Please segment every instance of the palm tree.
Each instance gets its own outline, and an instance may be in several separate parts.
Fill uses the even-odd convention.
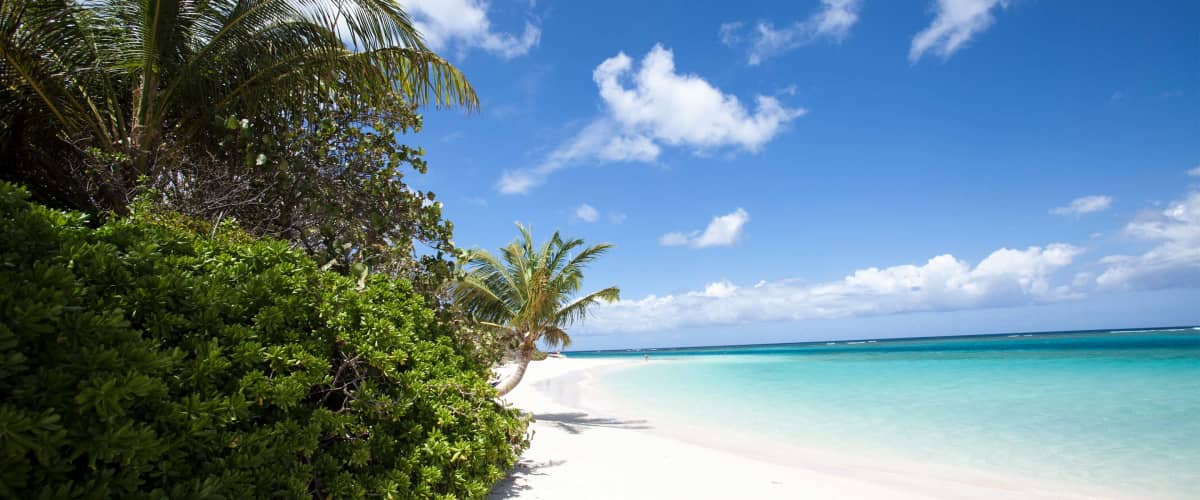
[[[565,328],[585,317],[589,309],[601,301],[613,302],[619,299],[619,288],[610,287],[574,298],[581,288],[583,277],[583,267],[611,249],[614,245],[603,243],[591,246],[571,255],[585,243],[580,239],[563,240],[558,232],[540,246],[535,246],[529,229],[518,223],[521,237],[500,250],[502,261],[483,249],[471,251],[466,258],[466,276],[456,285],[455,296],[458,304],[483,325],[497,330],[515,339],[518,365],[514,373],[500,383],[497,389],[500,395],[508,393],[520,383],[540,341],[552,349],[570,346],[571,340]]]
[[[166,135],[183,145],[232,117],[276,116],[293,111],[299,102],[345,88],[367,107],[397,92],[414,105],[478,107],[477,95],[460,71],[428,49],[397,0],[0,0],[0,162],[41,162],[53,170],[57,148],[97,152],[123,166],[126,179],[146,174]]]

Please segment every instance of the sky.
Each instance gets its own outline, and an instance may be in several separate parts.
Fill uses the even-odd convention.
[[[619,285],[622,298],[568,329],[578,350],[1158,326],[1200,324],[1200,41],[1200,3],[1192,1],[898,0],[820,0],[720,2],[402,0],[429,44],[463,70],[481,97],[481,111],[425,110],[425,130],[403,140],[425,148],[429,174],[409,176],[411,185],[437,193],[460,247],[497,249],[517,237],[516,221],[531,225],[538,240],[555,232],[617,247],[586,270],[585,290]]]

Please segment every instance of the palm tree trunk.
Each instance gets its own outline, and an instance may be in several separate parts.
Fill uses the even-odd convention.
[[[130,128],[130,153],[133,157],[134,175],[139,176],[145,174],[149,154],[158,132],[158,124],[152,122],[152,114],[156,103],[159,81],[159,76],[156,71],[147,68],[140,81],[135,87],[133,92],[134,102],[132,121]]]
[[[532,350],[521,348],[518,352],[518,364],[516,370],[504,380],[501,384],[497,386],[498,395],[503,396],[512,391],[521,381],[532,359]]]

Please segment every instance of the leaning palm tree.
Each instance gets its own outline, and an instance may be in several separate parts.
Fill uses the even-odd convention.
[[[583,278],[583,267],[608,251],[614,245],[603,243],[580,249],[584,244],[581,239],[564,240],[557,231],[541,246],[535,246],[529,229],[517,223],[522,237],[501,249],[501,259],[484,250],[470,251],[466,259],[466,275],[455,287],[455,297],[458,304],[483,326],[495,329],[516,341],[517,369],[496,387],[501,396],[517,386],[523,377],[540,340],[550,349],[568,347],[572,341],[565,328],[585,317],[589,309],[601,301],[613,302],[619,299],[619,288],[610,287],[577,297]]]
[[[295,113],[300,104],[337,90],[353,95],[355,104],[374,106],[397,92],[413,105],[463,106],[471,110],[479,105],[474,91],[460,71],[428,49],[397,0],[0,0],[0,162],[29,164],[39,162],[54,173],[60,150],[70,149],[101,157],[121,171],[114,174],[127,180],[153,174],[149,170],[168,136],[173,144],[192,144],[207,131],[220,129],[226,120]]]

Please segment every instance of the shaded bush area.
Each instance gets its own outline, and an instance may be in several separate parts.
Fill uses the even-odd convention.
[[[172,215],[118,217],[94,229],[82,213],[55,211],[29,202],[26,191],[0,182],[0,497],[177,498],[304,497],[482,497],[513,463],[525,444],[525,423],[516,410],[499,407],[485,378],[486,368],[465,352],[406,282],[373,275],[357,279],[319,270],[303,253],[275,240],[256,240],[231,227],[211,227]]]

